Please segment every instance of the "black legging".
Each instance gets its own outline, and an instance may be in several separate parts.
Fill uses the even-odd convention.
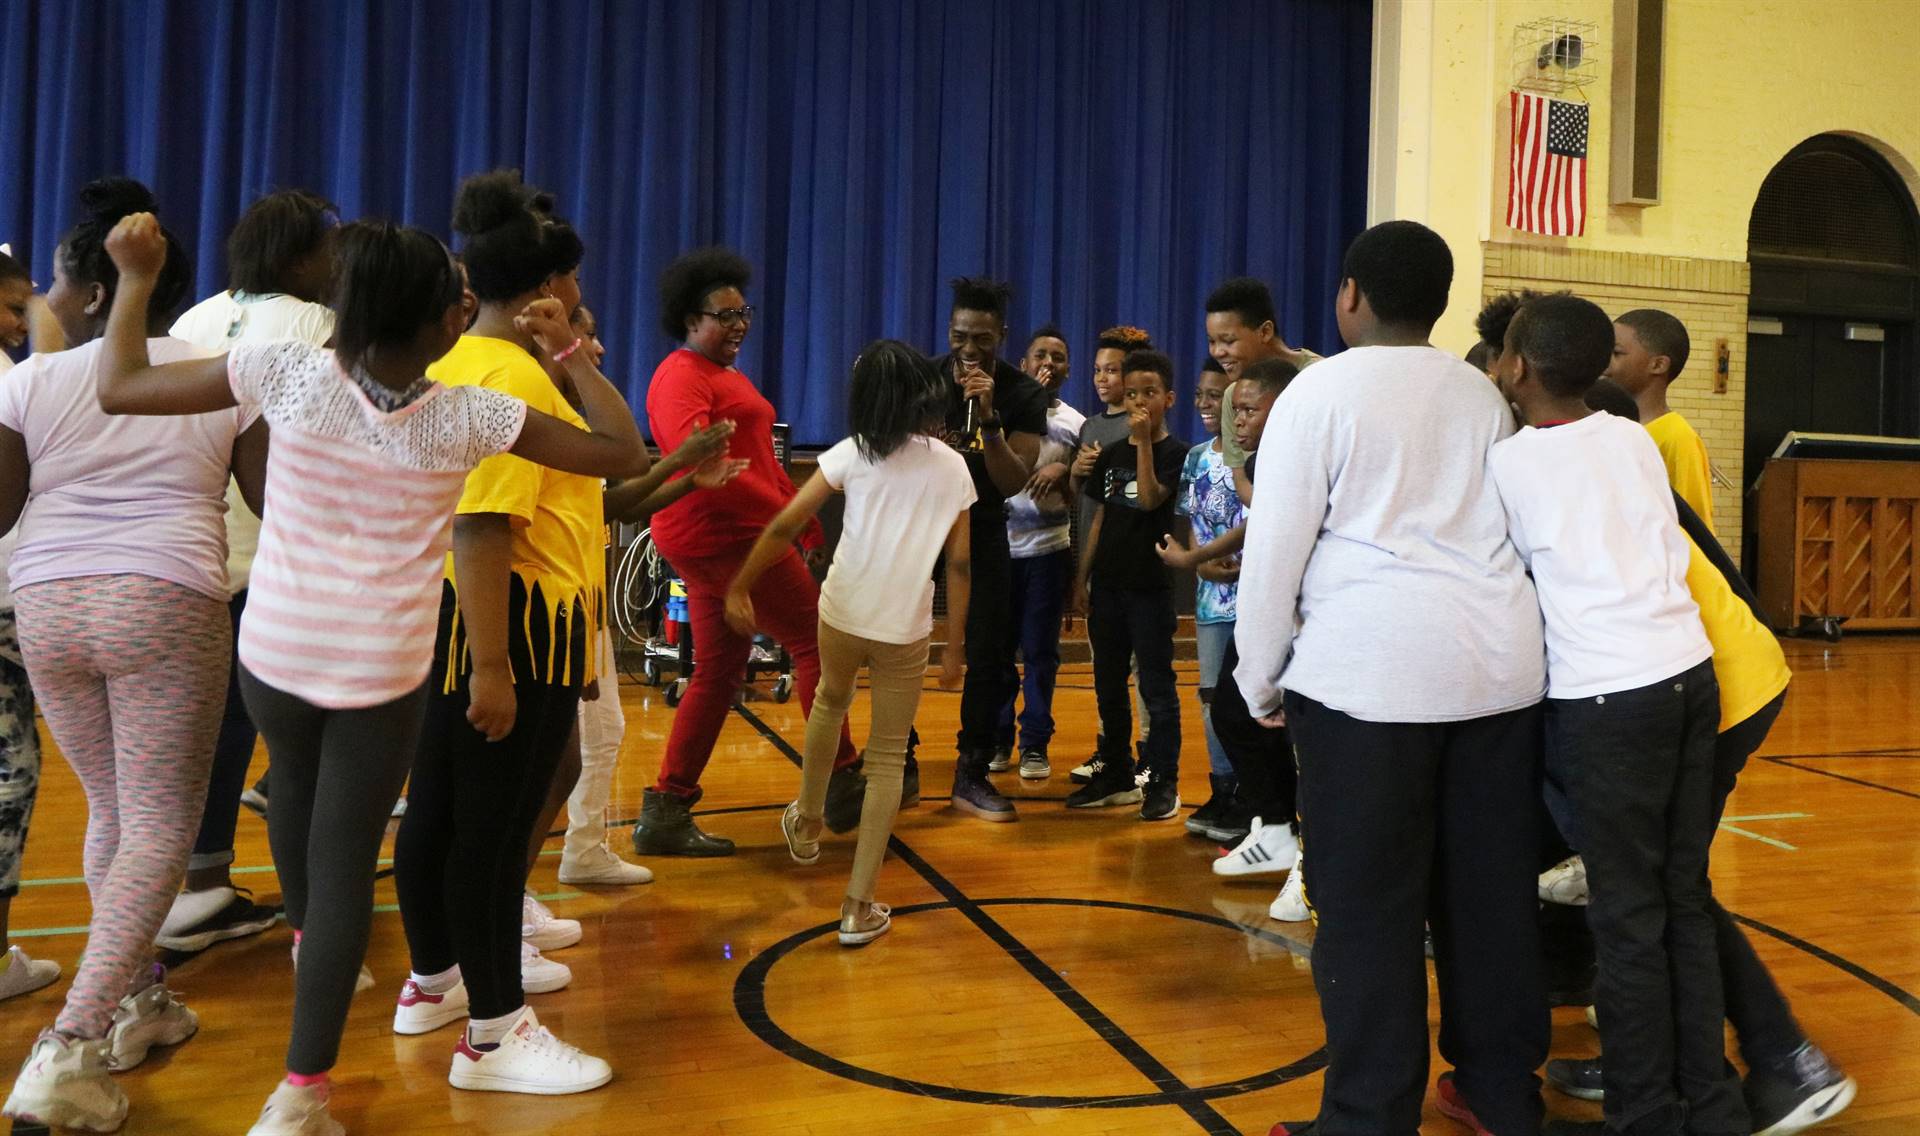
[[[578,666],[566,669],[573,682],[554,685],[533,680],[535,654],[544,657],[544,643],[509,642],[517,709],[513,730],[499,742],[490,742],[467,721],[469,675],[462,672],[452,693],[440,689],[449,652],[465,644],[448,645],[454,607],[450,590],[442,606],[440,636],[422,736],[408,792],[408,806],[395,845],[395,881],[414,972],[433,975],[459,964],[469,995],[471,1017],[484,1020],[510,1014],[524,1005],[520,956],[521,900],[527,875],[527,848],[576,719],[580,691]],[[510,600],[509,627],[521,626],[525,593],[516,587]],[[583,629],[575,619],[569,638],[580,641]],[[546,637],[535,619],[537,640]]]
[[[368,943],[377,859],[385,828],[416,751],[425,687],[384,705],[346,710],[326,710],[264,683],[240,668],[240,686],[250,717],[266,740],[273,769],[268,834],[290,926],[303,934],[300,942],[293,1024],[286,1065],[291,1072],[313,1076],[328,1071],[337,1061],[340,1040]]]
[[[1268,728],[1253,718],[1233,675],[1239,661],[1236,643],[1229,641],[1219,673],[1220,677],[1208,707],[1211,722],[1234,770],[1239,800],[1266,823],[1292,823],[1296,819],[1298,773],[1290,737],[1287,728]]]

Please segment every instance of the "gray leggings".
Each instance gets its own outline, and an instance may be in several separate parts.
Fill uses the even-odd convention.
[[[425,698],[425,686],[384,705],[344,710],[326,710],[268,685],[241,668],[241,688],[249,714],[267,743],[271,768],[268,821],[269,839],[290,926],[301,933],[292,1034],[287,1057],[288,1071],[304,1075],[324,1074],[337,1062],[340,1041],[370,933],[376,867],[382,836],[415,754]]]

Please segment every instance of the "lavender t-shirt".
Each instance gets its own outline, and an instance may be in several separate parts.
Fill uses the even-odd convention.
[[[226,581],[225,496],[235,438],[258,417],[258,410],[236,408],[195,416],[110,416],[100,409],[95,388],[102,343],[97,340],[71,351],[34,355],[0,379],[0,424],[23,436],[31,468],[28,499],[19,523],[19,543],[10,561],[11,586],[16,590],[46,581],[98,575],[137,574],[172,582],[225,602],[229,595]],[[149,359],[156,365],[210,354],[178,340],[159,338],[148,340]]]

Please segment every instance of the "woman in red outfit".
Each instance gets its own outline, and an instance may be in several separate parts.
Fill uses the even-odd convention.
[[[694,674],[675,716],[657,785],[647,790],[632,842],[643,855],[724,856],[735,850],[732,841],[702,832],[690,816],[702,774],[743,677],[752,640],[734,633],[725,620],[725,592],[761,532],[797,492],[773,451],[774,407],[734,365],[754,314],[743,293],[751,278],[751,265],[729,249],[707,248],[685,254],[669,265],[660,279],[662,329],[683,343],[655,369],[646,399],[653,441],[668,451],[711,422],[731,419],[730,457],[748,461],[745,471],[723,490],[693,490],[653,516],[651,533],[657,547],[686,585],[696,659]],[[819,551],[824,539],[816,520],[789,554],[762,576],[752,595],[761,626],[790,653],[802,708],[810,712],[820,670],[816,641],[818,587],[800,551]],[[826,807],[827,824],[838,833],[857,827],[865,782],[856,768],[857,756],[844,730]]]

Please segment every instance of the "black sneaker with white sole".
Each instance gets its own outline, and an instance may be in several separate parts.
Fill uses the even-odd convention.
[[[1153,821],[1170,819],[1179,815],[1180,801],[1176,776],[1155,771],[1144,771],[1136,778],[1141,787],[1142,797],[1140,816],[1142,820]]]
[[[1822,1050],[1808,1042],[1795,1052],[1787,1066],[1777,1069],[1755,1069],[1746,1079],[1745,1090],[1755,1136],[1791,1136],[1832,1120],[1851,1104],[1857,1092],[1857,1083],[1841,1071]]]
[[[1597,1102],[1604,1101],[1603,1066],[1599,1058],[1585,1059],[1555,1059],[1548,1062],[1545,1068],[1545,1078],[1549,1086],[1563,1094],[1576,1099]]]
[[[1097,750],[1096,753],[1070,770],[1070,778],[1074,783],[1083,785],[1088,783],[1093,779],[1095,762],[1100,759]]]
[[[241,794],[241,804],[264,819],[268,809],[268,776],[264,774],[249,788]]]
[[[1091,770],[1090,780],[1069,795],[1065,801],[1067,808],[1089,808],[1135,804],[1142,801],[1143,793],[1136,779],[1131,760],[1095,756],[1089,763]]]
[[[272,927],[278,918],[277,910],[252,902],[251,893],[233,888],[231,897],[225,904],[204,917],[188,925],[176,927],[163,926],[161,933],[156,936],[155,945],[165,950],[187,953],[202,951],[217,943],[261,933]]]
[[[1001,745],[995,747],[987,768],[989,772],[1004,772],[1012,767],[1014,751],[1012,745]]]

